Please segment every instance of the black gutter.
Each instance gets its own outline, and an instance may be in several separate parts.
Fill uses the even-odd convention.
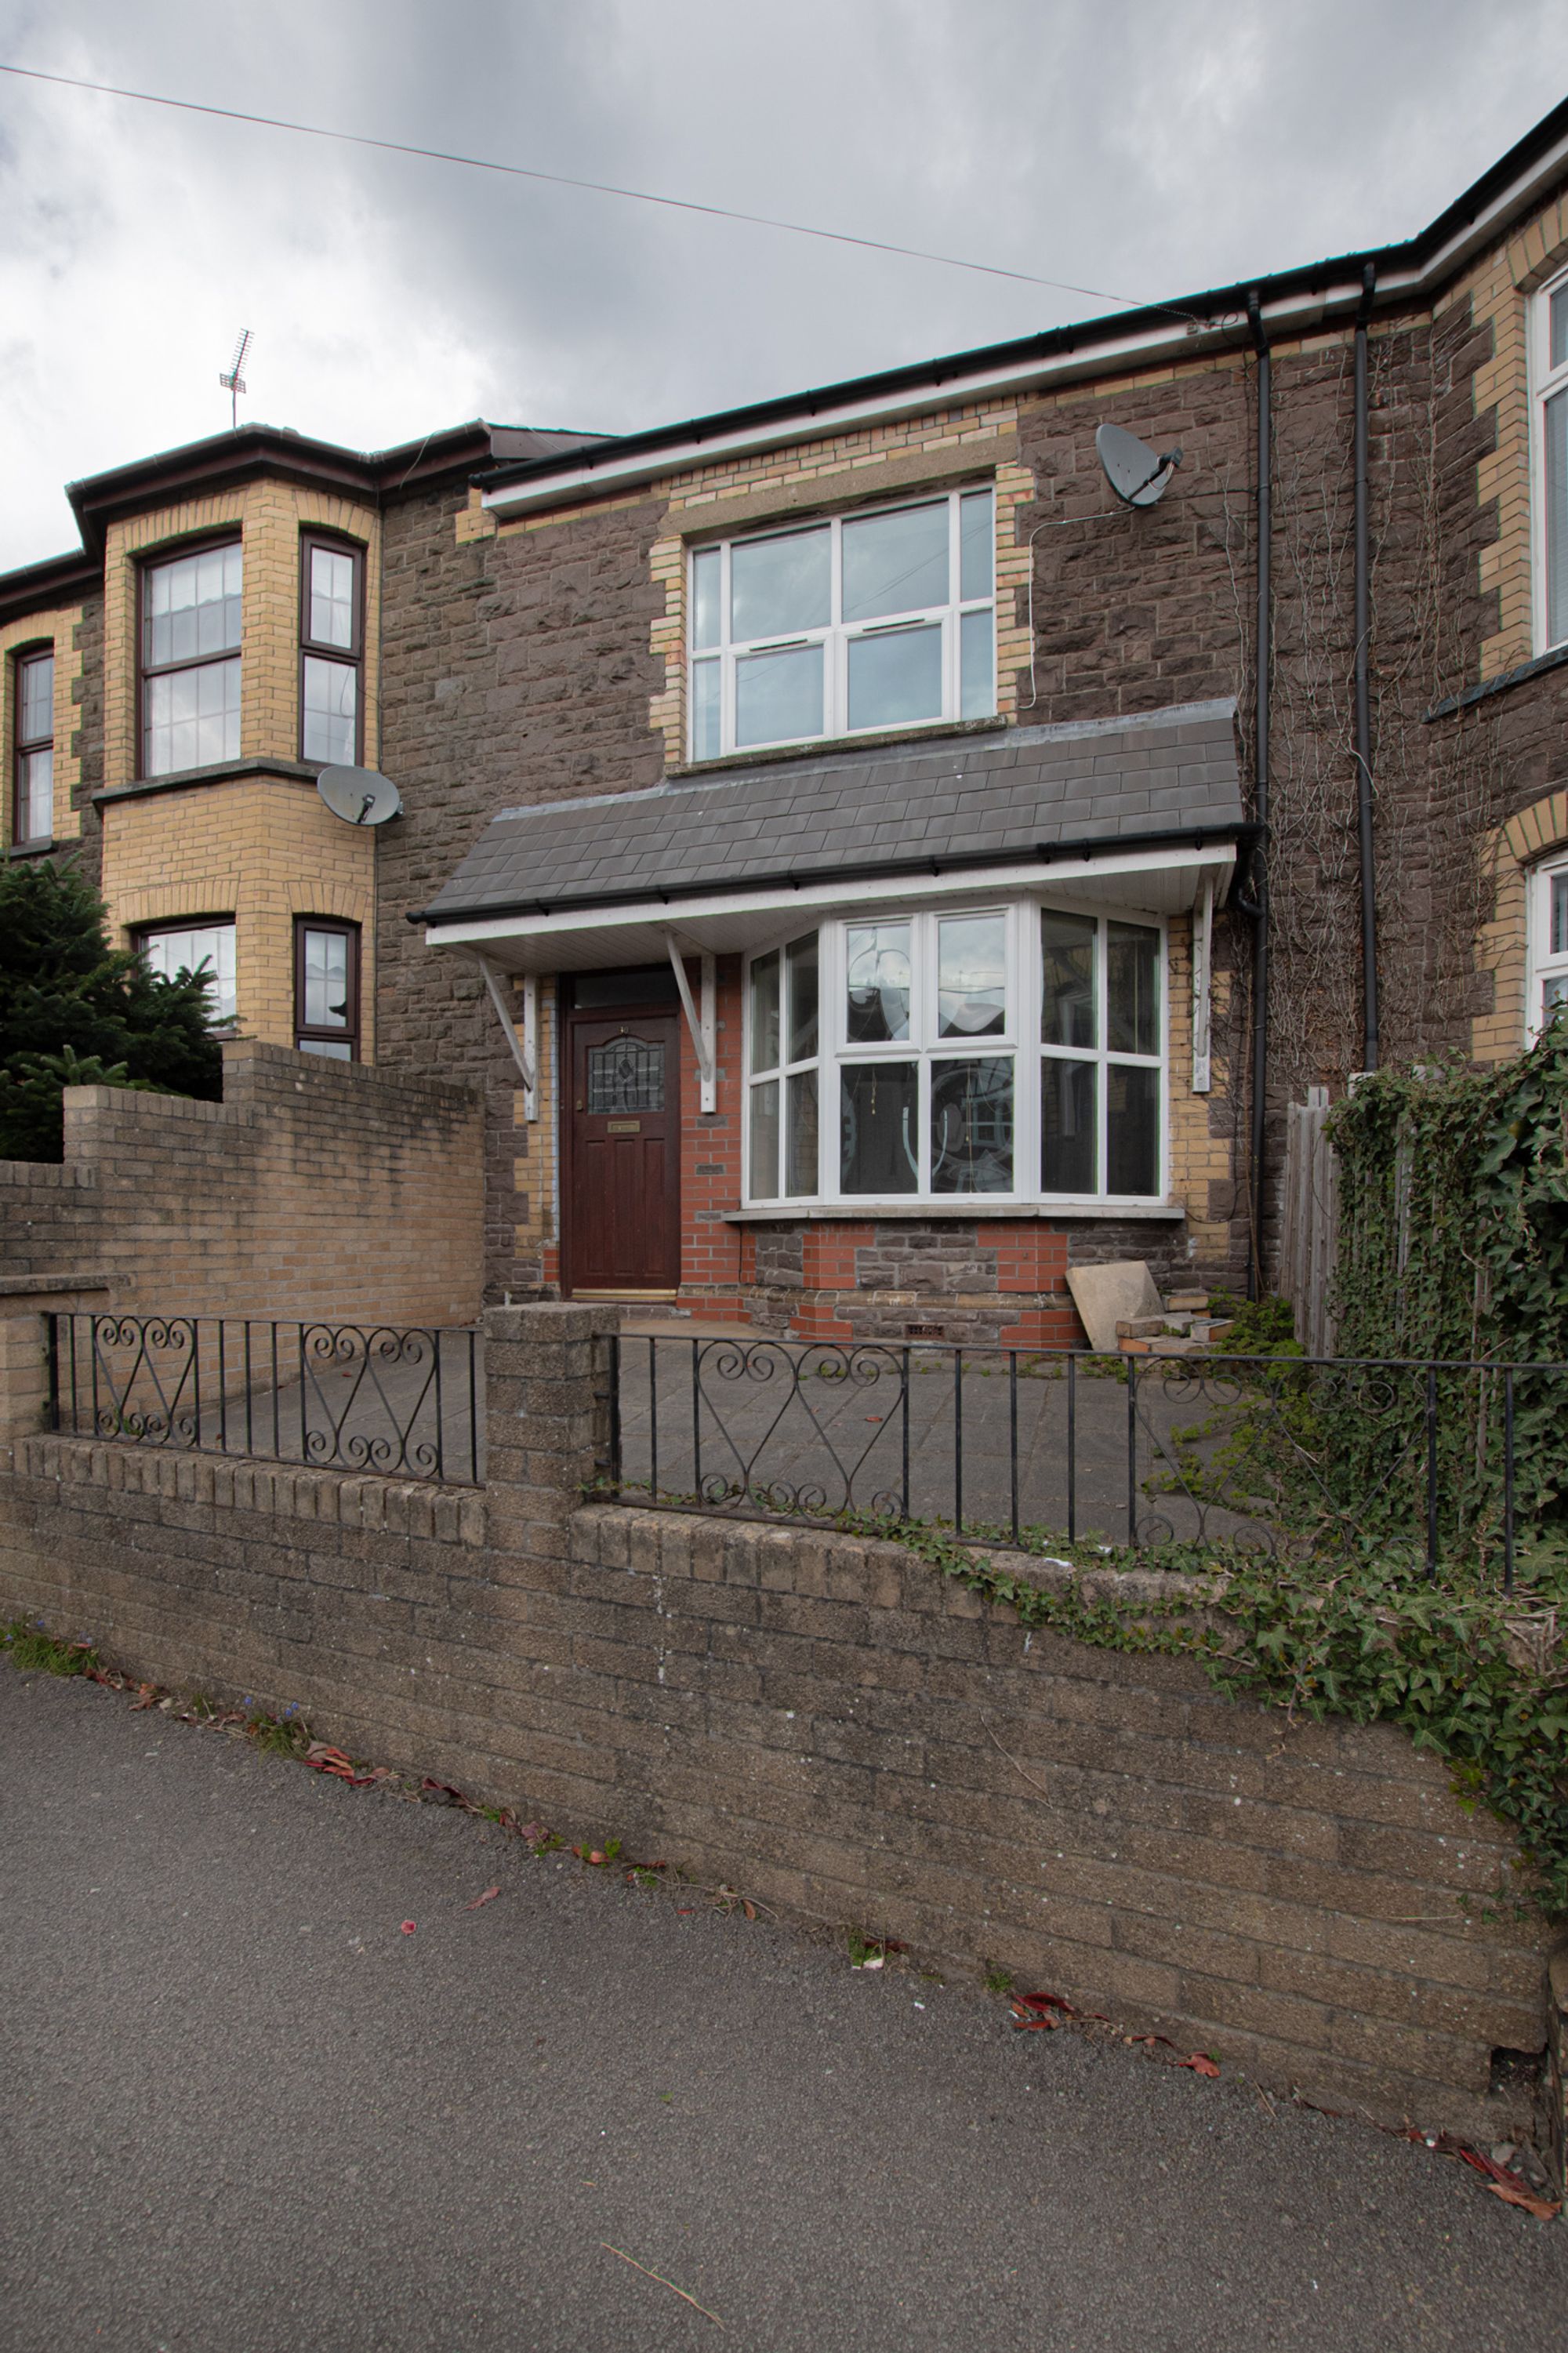
[[[1376,280],[1375,264],[1368,262],[1363,272],[1362,305],[1355,324],[1353,392],[1354,534],[1354,756],[1356,761],[1363,992],[1363,1069],[1371,1072],[1379,1067],[1379,1006],[1369,669],[1370,632],[1367,459],[1368,420],[1368,322]]]
[[[1178,828],[1132,836],[1096,836],[1057,843],[1037,843],[1027,849],[1003,849],[891,860],[847,869],[844,864],[741,877],[730,881],[717,878],[615,892],[599,891],[562,896],[552,900],[531,899],[479,903],[467,908],[405,910],[405,921],[438,927],[523,914],[549,915],[580,909],[664,904],[675,900],[805,887],[829,881],[850,887],[863,881],[940,874],[1033,860],[1047,865],[1074,858],[1086,861],[1103,852],[1184,846],[1201,848],[1218,843],[1256,845],[1262,828],[1249,821],[1215,826]]]
[[[0,626],[58,606],[77,603],[99,591],[103,582],[101,563],[80,550],[47,559],[0,575]]]
[[[1258,364],[1257,557],[1255,807],[1258,839],[1253,852],[1250,875],[1255,934],[1251,1130],[1251,1204],[1247,1295],[1256,1300],[1262,1289],[1262,1252],[1267,1100],[1269,921],[1265,848],[1268,818],[1269,774],[1269,708],[1271,658],[1271,359],[1257,288],[1247,297],[1247,316]]]
[[[682,421],[605,438],[588,449],[489,467],[469,478],[484,489],[548,478],[568,469],[592,473],[599,463],[701,441],[930,386],[938,388],[949,379],[1072,353],[1179,318],[1200,330],[1220,331],[1249,316],[1251,304],[1363,282],[1368,265],[1383,279],[1422,268],[1444,245],[1461,233],[1535,161],[1568,134],[1568,100],[1559,104],[1426,228],[1401,241],[1289,269],[1260,280],[1198,292],[1169,303],[1143,305],[1019,338]],[[1385,299],[1390,308],[1413,298],[1397,289]]]

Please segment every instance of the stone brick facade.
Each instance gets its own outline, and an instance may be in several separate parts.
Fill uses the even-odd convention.
[[[12,1382],[9,1470],[0,1472],[0,1615],[29,1613],[148,1679],[304,1713],[321,1736],[599,1843],[606,1837],[816,1924],[901,1938],[928,1964],[971,1972],[1001,1968],[1135,2030],[1159,2031],[1279,2090],[1489,2143],[1530,2129],[1531,2097],[1515,2068],[1493,2092],[1493,2052],[1541,2052],[1546,2038],[1545,1928],[1516,1922],[1505,1904],[1514,1849],[1498,1822],[1460,1811],[1442,1766],[1392,1728],[1309,1725],[1220,1695],[1195,1665],[1095,1649],[1033,1632],[895,1546],[814,1531],[581,1503],[608,1435],[601,1312],[537,1306],[488,1314],[489,1484],[481,1496],[355,1475],[30,1434]],[[0,1344],[0,1372],[27,1357]]]
[[[0,651],[52,634],[59,649],[58,836],[101,868],[116,931],[193,914],[237,914],[243,1027],[279,1044],[292,1036],[291,921],[310,912],[363,925],[364,1053],[392,1070],[477,1084],[485,1096],[485,1296],[531,1296],[562,1279],[555,976],[540,976],[537,1115],[525,1117],[517,1070],[470,959],[431,950],[411,923],[500,809],[658,788],[688,762],[685,646],[688,554],[705,540],[981,481],[996,492],[997,713],[1004,723],[1069,723],[1234,697],[1249,789],[1255,688],[1258,363],[1239,309],[1227,299],[1145,360],[1107,344],[990,353],[993,389],[962,393],[963,364],[870,385],[800,404],[798,421],[718,419],[632,480],[569,486],[502,515],[472,478],[494,453],[489,427],[443,437],[441,460],[373,459],[264,433],[148,462],[144,481],[82,485],[102,590],[21,611],[0,582]],[[1563,789],[1568,664],[1531,665],[1528,301],[1568,259],[1568,196],[1527,184],[1495,234],[1408,299],[1374,287],[1369,333],[1370,642],[1383,1059],[1508,1056],[1523,1042],[1524,874],[1544,851]],[[1211,1088],[1191,1087],[1191,932],[1183,913],[1169,922],[1171,1219],[1019,1220],[1003,1253],[969,1228],[910,1219],[737,1222],[742,1082],[738,959],[720,959],[720,1105],[700,1113],[689,1050],[682,1071],[683,1310],[800,1331],[890,1328],[932,1301],[952,1336],[1058,1332],[1068,1260],[1118,1254],[1230,1288],[1268,1269],[1272,1234],[1251,1232],[1252,903],[1246,876],[1215,923]],[[1341,1089],[1363,1059],[1352,709],[1352,306],[1324,298],[1272,327],[1273,540],[1266,1219],[1280,1166],[1285,1107],[1312,1083]],[[135,774],[135,565],[147,553],[226,528],[246,538],[244,755],[263,766],[142,795]],[[298,753],[298,548],[307,524],[346,532],[367,551],[366,749],[401,788],[405,815],[372,840],[321,813]],[[1110,499],[1095,456],[1095,427],[1109,418],[1183,459],[1163,501],[1138,512]],[[1260,283],[1264,316],[1288,309],[1281,279]]]

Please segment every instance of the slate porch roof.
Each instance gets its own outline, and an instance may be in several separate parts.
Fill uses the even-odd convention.
[[[1217,700],[1111,721],[1002,728],[933,744],[855,748],[624,794],[556,801],[500,810],[429,906],[411,919],[434,924],[702,892],[743,890],[1026,858],[1082,846],[1109,851],[1244,833],[1234,701]]]

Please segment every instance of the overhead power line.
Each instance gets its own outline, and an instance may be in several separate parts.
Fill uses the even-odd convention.
[[[420,159],[439,162],[755,227],[1075,294],[1131,309],[1155,309],[1185,318],[1189,313],[1097,289],[994,265],[789,220],[489,159],[153,93],[0,61],[0,73],[182,111]]]

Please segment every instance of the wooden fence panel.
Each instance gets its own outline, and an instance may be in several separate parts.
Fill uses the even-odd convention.
[[[1331,1294],[1338,1234],[1339,1203],[1339,1163],[1327,1134],[1328,1089],[1311,1086],[1306,1103],[1288,1108],[1279,1285],[1294,1309],[1296,1334],[1310,1356],[1332,1355],[1336,1330]]]

